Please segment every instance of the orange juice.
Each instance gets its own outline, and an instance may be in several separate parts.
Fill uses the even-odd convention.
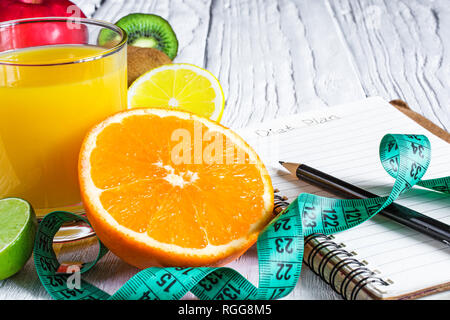
[[[40,213],[45,213],[52,209],[80,203],[77,173],[78,153],[85,134],[89,128],[109,115],[126,108],[126,92],[127,88],[126,69],[126,48],[109,55],[103,55],[107,49],[88,45],[55,45],[15,50],[10,52],[0,53],[0,197],[20,197],[29,201]]]

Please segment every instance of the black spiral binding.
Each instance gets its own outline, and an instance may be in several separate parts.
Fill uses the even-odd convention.
[[[273,210],[274,214],[278,215],[279,214],[286,209],[289,205],[290,204],[286,201],[287,199],[287,197],[281,196],[277,194],[274,194],[274,208]],[[276,189],[275,188],[274,193],[278,193],[279,191],[280,190]]]
[[[314,240],[319,240],[318,244],[314,245],[308,256],[304,257],[304,261],[314,273],[331,286],[333,290],[342,296],[345,300],[355,300],[361,290],[370,283],[377,283],[387,287],[389,283],[381,278],[376,276],[376,273],[367,268],[365,264],[354,257],[354,254],[349,252],[343,248],[343,246],[332,241],[333,237],[323,234],[318,233],[307,236],[304,243],[305,247]],[[274,214],[280,214],[289,204],[286,198],[275,194],[274,199]],[[336,277],[343,268],[353,266],[352,271],[347,274],[338,288],[336,281]],[[341,259],[330,271],[328,277],[325,276],[326,266],[335,256]],[[314,265],[314,258],[324,249],[328,250],[322,258],[317,268]],[[355,284],[348,298],[347,293],[350,283],[358,277],[360,278]],[[279,192],[277,189],[275,192]]]

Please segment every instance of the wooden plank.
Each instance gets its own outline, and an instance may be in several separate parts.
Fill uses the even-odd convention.
[[[392,1],[374,0],[362,1],[342,0],[328,1],[330,9],[353,58],[366,95],[380,95],[386,99],[395,99],[400,98],[408,102],[412,109],[428,118],[448,131],[450,127],[450,92],[449,87],[450,71],[450,8],[448,0],[430,0]]]
[[[365,96],[355,71],[344,47],[336,32],[323,1],[261,1],[218,0],[213,2],[211,9],[211,26],[208,34],[205,61],[205,66],[220,79],[226,96],[226,108],[222,122],[226,125],[234,127],[241,127],[275,117],[321,107],[329,106],[362,98]]]

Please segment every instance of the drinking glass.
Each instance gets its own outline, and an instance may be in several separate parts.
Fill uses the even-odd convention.
[[[56,210],[83,213],[79,190],[77,168],[79,152],[83,139],[88,129],[109,115],[126,108],[127,77],[126,70],[126,34],[121,28],[106,22],[82,18],[49,17],[16,20],[0,23],[0,198],[19,197],[29,201],[39,217]],[[73,239],[90,232],[87,227],[67,226],[60,239]]]

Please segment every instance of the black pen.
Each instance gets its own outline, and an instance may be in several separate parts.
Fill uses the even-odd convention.
[[[299,179],[311,183],[335,194],[339,196],[356,198],[360,199],[377,197],[379,196],[346,182],[303,164],[294,163],[279,161],[280,164]],[[444,223],[403,206],[393,203],[380,212],[379,214],[410,228],[427,235],[450,246],[450,226]]]

